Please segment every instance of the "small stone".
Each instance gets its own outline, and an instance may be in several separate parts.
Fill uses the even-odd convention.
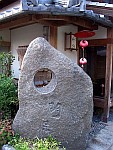
[[[2,146],[2,150],[15,150],[15,148],[10,145],[7,144]]]

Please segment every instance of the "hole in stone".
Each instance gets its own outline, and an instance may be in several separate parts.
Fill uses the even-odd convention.
[[[43,69],[38,70],[35,75],[34,78],[34,84],[37,89],[40,93],[46,94],[52,92],[55,88],[57,83],[55,74],[54,73],[54,72],[47,68],[41,68]]]
[[[49,84],[52,78],[52,71],[46,68],[38,70],[36,74],[35,75],[34,79],[34,83],[37,88],[40,88],[45,86]]]

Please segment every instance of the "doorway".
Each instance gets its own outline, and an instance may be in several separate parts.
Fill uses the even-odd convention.
[[[93,84],[93,96],[102,97],[104,98],[105,92],[105,80],[106,64],[106,46],[91,46],[86,48],[85,49],[85,58],[87,59],[87,63],[88,64],[84,65],[84,71],[91,77]],[[82,52],[80,54],[80,56],[82,56],[81,54]],[[83,50],[79,50],[81,51]]]

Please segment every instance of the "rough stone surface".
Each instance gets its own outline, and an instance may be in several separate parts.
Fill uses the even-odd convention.
[[[18,131],[22,136],[33,138],[37,136],[40,138],[46,137],[50,135],[57,139],[69,150],[85,150],[87,141],[88,134],[90,130],[92,120],[93,110],[93,99],[92,101],[93,93],[93,89],[91,80],[85,72],[78,65],[74,63],[68,58],[64,55],[55,49],[43,38],[39,37],[31,42],[24,57],[22,69],[19,81],[19,99],[20,103],[19,106],[19,110],[14,120],[13,125],[14,130]],[[40,88],[42,91],[35,87],[34,82],[34,76],[38,70],[43,68],[47,68],[53,72],[53,78],[47,86]]]

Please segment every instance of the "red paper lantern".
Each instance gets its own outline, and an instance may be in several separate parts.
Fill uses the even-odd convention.
[[[81,58],[80,60],[80,64],[83,65],[85,65],[87,62],[86,58]]]
[[[79,45],[83,48],[87,47],[88,45],[88,41],[84,40],[81,40]]]
[[[78,38],[84,38],[82,39],[86,38],[91,37],[95,35],[95,32],[87,30],[83,30],[83,31],[78,32],[73,35]],[[84,48],[88,46],[88,41],[84,40],[81,40],[80,43],[81,44],[79,44],[83,51],[82,50],[83,55],[79,62],[80,62],[81,66],[84,67],[84,66],[87,62],[86,58],[84,58]]]
[[[84,66],[87,62],[86,58],[81,58],[79,62],[80,62],[82,69]]]

